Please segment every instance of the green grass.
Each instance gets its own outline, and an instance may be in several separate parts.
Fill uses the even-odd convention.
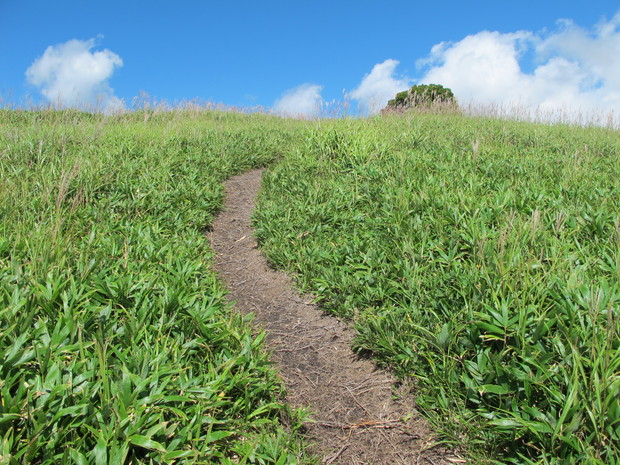
[[[325,309],[352,318],[357,332],[356,348],[371,352],[401,376],[417,378],[421,392],[418,401],[446,439],[466,448],[473,461],[505,463],[620,463],[620,138],[617,130],[541,125],[457,116],[416,114],[359,121],[320,122],[308,132],[302,146],[268,171],[256,218],[259,240],[272,263],[295,273],[301,287],[315,292]]]
[[[251,464],[283,464],[307,462],[301,441],[294,431],[301,416],[282,403],[283,388],[261,346],[264,334],[252,335],[250,320],[234,312],[224,298],[225,291],[211,270],[212,254],[203,234],[223,202],[222,182],[230,175],[273,162],[293,144],[303,126],[259,115],[252,116],[200,111],[143,112],[111,117],[68,111],[0,111],[0,350],[0,464],[246,463]]]
[[[449,115],[411,114],[398,117],[301,123],[264,116],[194,110],[142,111],[112,117],[68,111],[0,111],[0,453],[0,464],[90,463],[99,464],[157,463],[286,464],[313,462],[296,431],[303,415],[282,404],[284,390],[262,346],[264,334],[253,334],[250,320],[234,312],[211,268],[212,254],[203,235],[223,202],[223,180],[256,166],[269,166],[256,219],[259,239],[271,262],[295,273],[300,286],[313,291],[327,310],[351,318],[357,331],[356,350],[369,351],[401,377],[416,379],[420,388],[419,404],[447,440],[464,448],[473,462],[522,463],[620,463],[620,139],[616,130],[540,125]]]

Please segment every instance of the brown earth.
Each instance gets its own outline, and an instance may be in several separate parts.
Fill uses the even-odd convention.
[[[287,401],[294,407],[309,407],[313,413],[310,421],[305,425],[313,452],[323,457],[323,464],[438,464],[463,463],[461,459],[435,444],[429,427],[416,410],[413,392],[402,386],[398,386],[393,376],[377,368],[372,361],[354,354],[351,349],[354,333],[344,322],[321,311],[308,295],[301,295],[293,288],[291,279],[283,273],[271,269],[257,246],[251,225],[255,199],[261,183],[262,170],[255,170],[230,179],[226,185],[226,201],[224,209],[215,221],[209,237],[216,254],[216,269],[230,291],[230,299],[236,302],[236,308],[243,313],[255,313],[255,321],[267,331],[267,342],[288,392]]]

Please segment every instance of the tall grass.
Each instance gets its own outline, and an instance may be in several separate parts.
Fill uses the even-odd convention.
[[[0,111],[0,463],[297,463],[309,461],[295,432],[300,416],[281,403],[283,389],[262,349],[263,334],[252,335],[248,319],[231,312],[224,291],[210,270],[212,253],[205,245],[204,232],[223,201],[222,180],[252,167],[274,164],[266,176],[257,221],[259,238],[272,263],[295,272],[301,285],[316,292],[325,308],[354,319],[358,350],[369,350],[404,377],[417,378],[421,391],[419,402],[447,439],[467,446],[473,459],[503,463],[614,463],[620,461],[620,200],[619,132],[609,129],[543,125],[422,112],[364,120],[296,122],[265,116],[206,111],[190,103],[179,110],[146,105],[131,113],[109,115],[62,111]]]
[[[530,104],[515,102],[493,103],[482,104],[474,101],[466,103],[462,103],[459,107],[463,114],[469,116],[527,122],[531,122],[549,125],[564,125],[586,127],[599,127],[620,130],[620,120],[614,111],[577,108],[568,106],[548,106],[542,105],[534,106]]]
[[[617,130],[541,125],[489,119],[420,113],[362,121],[321,122],[310,132],[301,148],[268,171],[256,220],[261,246],[275,265],[294,271],[301,286],[315,292],[326,309],[353,318],[359,350],[369,350],[404,377],[417,378],[422,391],[418,401],[448,439],[469,449],[472,460],[506,463],[617,463],[620,459],[620,144]]]
[[[293,142],[300,126],[262,116],[190,110],[158,113],[148,110],[109,116],[72,111],[0,111],[0,361],[0,463],[84,463],[103,464],[150,463],[298,463],[305,460],[301,443],[294,433],[297,415],[281,403],[283,389],[262,349],[263,334],[253,335],[248,320],[233,312],[224,298],[225,292],[210,269],[212,257],[203,234],[223,201],[222,180],[235,173],[272,162]],[[294,427],[285,431],[282,420]]]

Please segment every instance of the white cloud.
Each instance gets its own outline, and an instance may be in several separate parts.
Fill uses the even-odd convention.
[[[322,102],[321,92],[323,87],[319,85],[307,83],[286,91],[274,104],[273,108],[276,113],[284,116],[295,117],[301,117],[306,118],[319,116],[321,110]]]
[[[590,31],[580,27],[567,20],[558,21],[559,28],[552,33],[538,34],[527,31],[504,33],[484,31],[468,36],[456,43],[442,43],[433,47],[429,56],[419,63],[428,69],[419,82],[440,84],[451,88],[461,103],[480,103],[525,109],[532,115],[535,111],[552,113],[559,110],[563,116],[578,115],[582,112],[607,113],[620,113],[620,12],[609,21],[603,21]],[[527,52],[535,67],[530,73],[523,70],[522,63]]]
[[[389,59],[381,63],[375,65],[369,74],[365,75],[358,87],[350,92],[349,96],[353,99],[358,101],[365,110],[372,114],[377,113],[386,106],[388,100],[393,98],[400,91],[407,90],[410,86],[409,80],[405,79],[398,79],[393,76],[396,68],[399,63],[397,60]]]
[[[26,72],[27,81],[39,88],[43,95],[51,102],[66,107],[79,107],[109,111],[122,107],[122,102],[114,94],[113,90],[110,86],[109,80],[116,68],[123,65],[121,58],[116,54],[108,50],[92,51],[96,44],[95,39],[82,41],[74,39],[62,44],[48,47],[42,56],[36,59]]]
[[[462,99],[475,99],[478,103],[496,102],[499,95],[503,101],[519,97],[522,90],[515,86],[515,78],[521,74],[518,58],[518,53],[517,41],[528,39],[526,33],[504,34],[493,32],[484,31],[470,36],[455,44],[440,43],[432,48],[430,57],[427,62],[433,66],[419,82],[426,83],[435,83],[449,87]]]

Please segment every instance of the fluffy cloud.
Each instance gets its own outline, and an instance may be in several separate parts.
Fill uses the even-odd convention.
[[[426,62],[433,66],[420,81],[424,83],[437,83],[451,88],[462,99],[474,99],[478,102],[495,102],[500,95],[502,100],[508,100],[519,97],[523,90],[515,86],[515,76],[521,76],[521,72],[518,57],[519,42],[529,39],[527,33],[505,34],[484,31],[468,37],[455,44],[440,43],[432,48],[430,57]]]
[[[398,79],[394,77],[395,69],[399,63],[397,60],[389,59],[381,63],[375,65],[369,74],[365,75],[358,87],[350,92],[349,96],[353,99],[358,101],[364,110],[372,114],[377,113],[386,106],[388,100],[394,97],[397,92],[405,90],[410,86],[408,79]]]
[[[83,41],[73,39],[65,43],[48,47],[42,56],[36,59],[26,72],[27,81],[40,89],[43,95],[51,102],[60,106],[99,109],[106,111],[112,110],[121,106],[121,101],[115,97],[109,81],[115,69],[123,65],[121,58],[110,50],[92,51],[96,44],[94,39]]]
[[[283,116],[309,118],[319,116],[321,110],[322,102],[321,92],[323,88],[322,86],[313,84],[304,84],[289,90],[284,93],[281,98],[276,101],[273,108],[276,113]]]
[[[574,118],[583,113],[607,113],[620,111],[620,12],[612,20],[601,22],[590,31],[582,28],[567,20],[560,21],[558,29],[551,33],[541,34],[525,31],[504,34],[486,31],[471,35],[456,43],[441,43],[432,48],[430,56],[420,63],[426,70],[419,83],[436,83],[452,88],[461,103],[475,102],[522,110],[530,115],[537,114]],[[524,71],[522,64],[526,58],[531,59],[534,66],[531,72]]]

